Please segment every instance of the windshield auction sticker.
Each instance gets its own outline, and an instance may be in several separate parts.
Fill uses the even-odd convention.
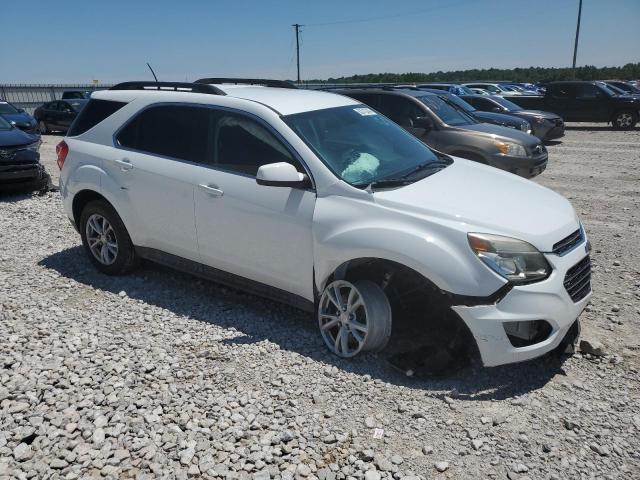
[[[354,112],[355,111],[361,115],[363,116],[367,116],[376,115],[376,112],[375,112],[369,108],[363,107],[359,107],[361,108],[354,108]]]

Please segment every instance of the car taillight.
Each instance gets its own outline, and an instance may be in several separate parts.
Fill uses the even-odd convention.
[[[64,163],[69,151],[69,147],[63,139],[56,147],[57,160],[57,164],[60,170],[62,170]]]

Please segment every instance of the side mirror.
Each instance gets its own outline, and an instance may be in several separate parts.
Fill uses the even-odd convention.
[[[502,108],[498,107],[493,107],[491,110],[496,113],[500,113],[502,112]]]
[[[308,176],[297,171],[293,165],[285,162],[280,162],[263,165],[257,170],[256,180],[257,184],[265,186],[282,187],[303,188],[311,184]]]
[[[418,117],[413,120],[413,127],[416,128],[420,128],[425,130],[428,131],[432,130],[434,127],[433,121],[430,118],[426,117]]]
[[[25,110],[21,108],[17,110],[19,111],[17,112],[21,113],[25,113]]]

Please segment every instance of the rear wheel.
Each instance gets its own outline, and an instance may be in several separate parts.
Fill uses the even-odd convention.
[[[622,111],[617,113],[616,113],[612,121],[613,127],[620,130],[627,130],[631,129],[635,126],[638,121],[638,114],[633,111]]]
[[[373,282],[366,280],[360,280],[353,283],[345,280],[336,280],[326,286],[319,301],[318,310],[318,321],[322,337],[331,352],[341,357],[352,357],[363,351],[375,351],[383,349],[389,340],[391,334],[392,316],[389,300],[383,290]]]
[[[80,222],[80,231],[84,247],[90,259],[97,269],[104,273],[111,275],[125,274],[132,270],[137,264],[137,259],[134,248],[129,235],[121,219],[113,207],[103,200],[95,200],[87,204],[82,211]]]
[[[38,128],[41,134],[49,134],[50,132],[49,128],[47,124],[44,120],[40,120],[38,124]]]

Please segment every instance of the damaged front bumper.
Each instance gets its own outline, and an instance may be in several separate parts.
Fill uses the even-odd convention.
[[[551,275],[543,281],[527,285],[515,286],[503,297],[493,304],[471,306],[455,305],[451,307],[460,317],[470,330],[477,344],[484,366],[494,366],[528,360],[542,355],[556,348],[565,338],[591,297],[590,274],[590,264],[588,258],[588,249],[586,242],[563,256],[544,254],[553,268]],[[577,292],[571,283],[578,280],[582,282],[579,287],[588,283],[587,288]],[[575,272],[579,273],[581,278],[575,279]]]

